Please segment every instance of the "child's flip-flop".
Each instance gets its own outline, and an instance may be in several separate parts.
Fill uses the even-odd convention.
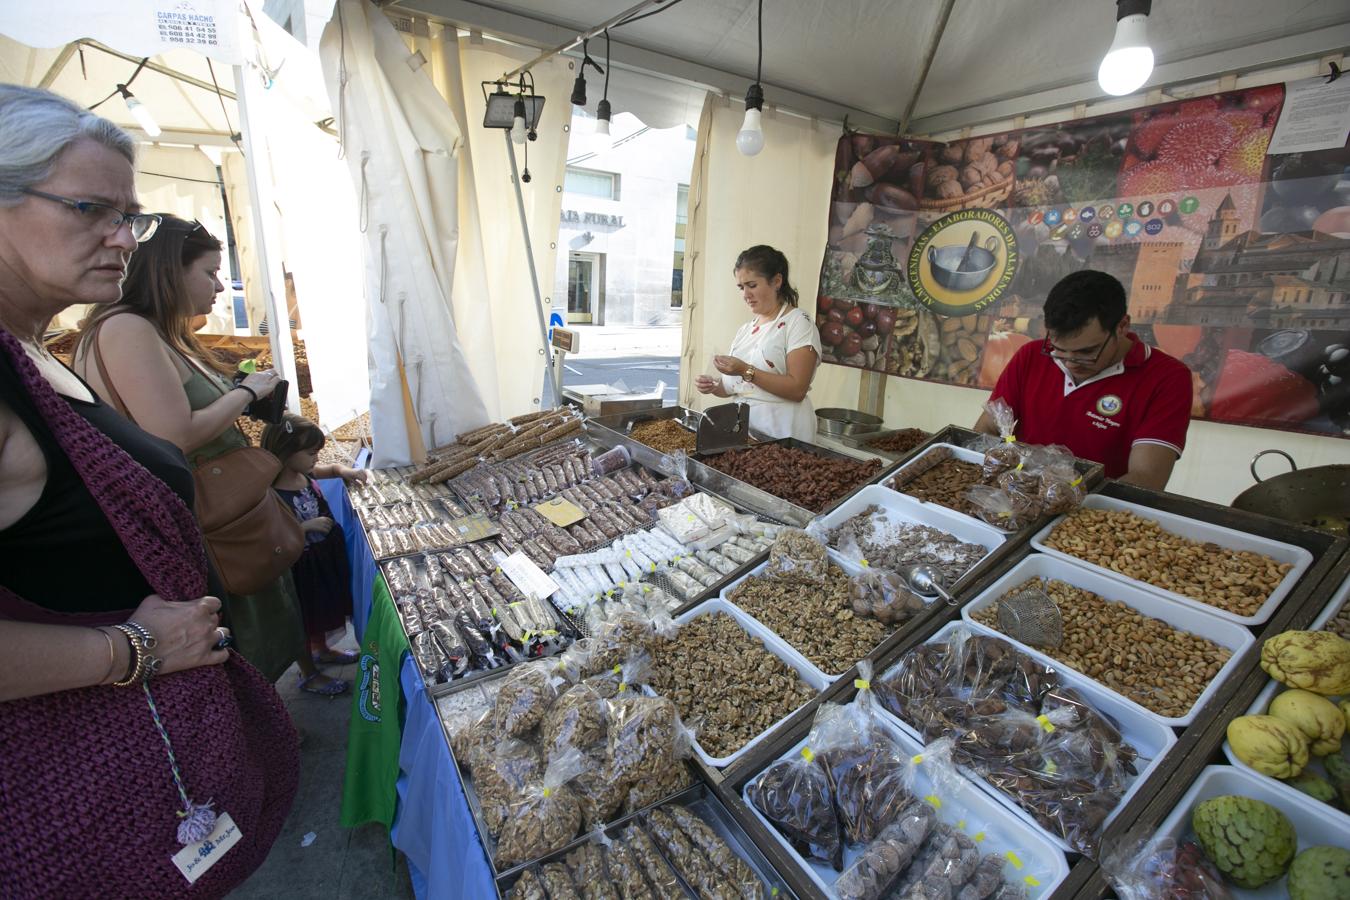
[[[314,651],[311,656],[315,664],[328,665],[347,665],[357,662],[360,657],[360,651]]]
[[[299,684],[300,689],[305,692],[318,695],[333,697],[346,693],[351,686],[347,681],[339,679],[333,679],[321,686],[311,686],[311,682],[320,677],[321,673],[316,673],[308,677],[302,677]]]

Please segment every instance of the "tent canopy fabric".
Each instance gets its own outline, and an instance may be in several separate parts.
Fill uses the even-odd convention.
[[[1102,98],[1095,71],[1114,34],[1115,4],[1109,0],[956,0],[907,131],[922,134],[1034,111],[1032,98],[1041,95],[1060,107]],[[767,103],[839,121],[847,113],[855,125],[894,132],[914,94],[943,4],[937,0],[837,0],[776,0],[765,5],[763,78]],[[1148,30],[1158,65],[1150,86],[1194,79],[1227,71],[1239,72],[1337,51],[1350,43],[1350,6],[1342,0],[1307,0],[1294,13],[1285,5],[1256,0],[1161,0],[1153,5]],[[713,86],[739,97],[755,74],[757,0],[686,0],[656,15],[612,30],[615,63]],[[544,46],[554,46],[617,13],[630,4],[604,0],[401,0],[394,8]],[[987,111],[1003,100],[1026,107],[999,117]]]

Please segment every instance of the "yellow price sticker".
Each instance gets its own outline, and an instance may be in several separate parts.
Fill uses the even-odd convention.
[[[1038,715],[1036,720],[1043,728],[1048,733],[1053,733],[1056,729],[1047,716],[1043,714],[1042,715]]]
[[[1024,867],[1023,863],[1014,851],[1008,850],[1005,854],[1005,858],[1010,862],[1011,862],[1016,869],[1020,870]]]
[[[801,751],[801,756],[808,762],[813,762],[815,758],[814,752],[808,747],[804,747]]]
[[[985,840],[987,836],[985,832],[980,831],[973,836],[973,840],[977,843],[981,843]]]
[[[860,678],[854,680],[854,687],[861,691],[870,689],[870,681]]]
[[[942,800],[935,795],[930,794],[924,799],[928,802],[936,809],[941,809],[942,805]]]
[[[923,755],[919,754],[912,757],[912,764],[918,765],[922,763],[924,759]]]
[[[1024,879],[1024,883],[1031,887],[1040,886],[1041,882],[1033,876],[1027,875]]]

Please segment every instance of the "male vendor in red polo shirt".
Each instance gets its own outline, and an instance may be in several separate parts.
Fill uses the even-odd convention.
[[[1016,436],[1029,444],[1064,444],[1078,457],[1102,462],[1106,476],[1155,490],[1163,490],[1184,447],[1192,401],[1192,378],[1185,364],[1142,342],[1130,331],[1125,290],[1117,279],[1101,271],[1083,270],[1068,275],[1052,288],[1043,307],[1047,339],[1021,346],[1000,377],[991,397],[1005,399],[1018,419]],[[974,427],[982,433],[997,434],[995,420],[986,411]]]

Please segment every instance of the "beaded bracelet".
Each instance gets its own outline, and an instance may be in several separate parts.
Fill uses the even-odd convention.
[[[146,680],[157,675],[162,665],[162,660],[148,652],[158,646],[158,641],[146,627],[132,620],[128,620],[125,624],[141,633],[143,648],[147,651],[145,655],[146,673],[144,677]]]

